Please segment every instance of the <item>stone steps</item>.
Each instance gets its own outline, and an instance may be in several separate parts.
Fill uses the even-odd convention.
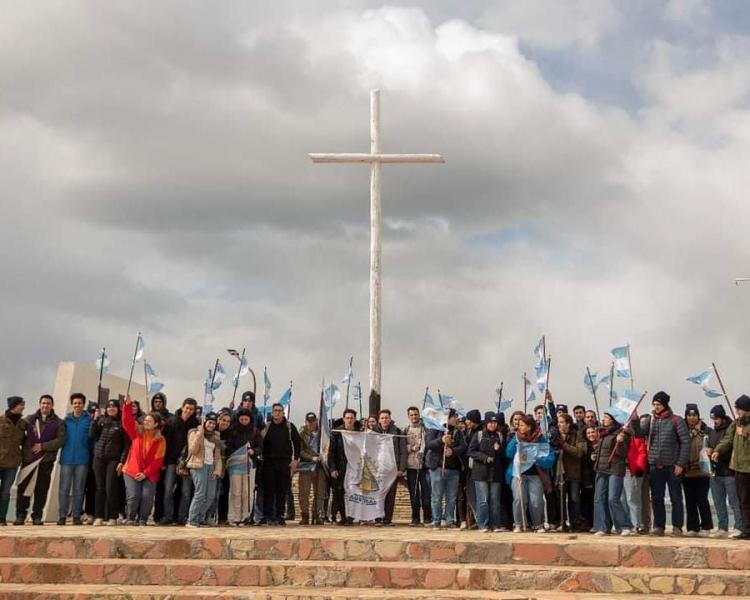
[[[0,580],[4,583],[93,584],[141,584],[183,586],[270,586],[403,589],[438,589],[506,591],[530,589],[536,590],[665,594],[733,595],[750,596],[750,577],[742,571],[724,569],[702,570],[688,568],[563,566],[437,563],[384,561],[377,564],[371,561],[333,561],[186,559],[88,559],[5,557],[0,560]]]
[[[365,588],[331,589],[276,587],[271,589],[258,587],[197,587],[169,586],[67,585],[63,588],[58,585],[32,584],[0,584],[0,597],[16,600],[126,600],[331,600],[379,600],[383,598],[383,590]],[[389,600],[610,600],[632,600],[633,594],[612,594],[575,593],[526,590],[498,592],[459,590],[417,590],[401,591],[388,591]],[[659,595],[660,600],[687,600],[693,596],[675,595]],[[738,596],[723,596],[724,600],[746,600]]]

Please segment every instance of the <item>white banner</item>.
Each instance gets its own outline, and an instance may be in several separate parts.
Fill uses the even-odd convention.
[[[347,462],[347,467],[344,485],[346,496],[346,515],[356,520],[371,521],[385,516],[385,499],[396,478],[397,468],[393,445],[393,436],[368,432],[341,431]]]

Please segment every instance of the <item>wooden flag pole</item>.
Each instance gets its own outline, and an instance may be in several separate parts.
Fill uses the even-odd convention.
[[[103,347],[102,352],[100,358],[100,363],[98,383],[97,390],[97,406],[101,407],[101,398],[102,384],[104,363],[106,352],[106,347]]]
[[[733,419],[735,419],[735,414],[733,408],[729,399],[722,380],[717,369],[716,365],[712,361],[712,366],[720,386],[725,399],[728,406]]]
[[[349,370],[347,374],[347,381],[346,396],[345,409],[349,409],[349,399],[351,379],[352,376],[353,356],[350,356]]]
[[[612,404],[614,389],[614,360],[611,364],[610,377],[610,382],[609,401],[609,405],[611,408]]]
[[[136,344],[133,356],[129,378],[126,393],[126,397],[129,397],[132,381],[138,348],[139,343],[141,339],[141,332],[138,333]]]
[[[525,371],[523,374],[523,382],[524,404],[524,414],[528,414],[527,407],[528,402],[527,391],[527,375]]]
[[[500,407],[502,400],[503,387],[504,383],[501,381],[499,389],[498,397],[497,410],[498,414],[500,411]]]

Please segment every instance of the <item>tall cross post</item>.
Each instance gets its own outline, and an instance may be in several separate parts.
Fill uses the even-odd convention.
[[[369,328],[370,336],[369,359],[369,373],[370,391],[369,406],[370,414],[377,414],[380,409],[382,367],[381,344],[381,336],[382,332],[381,317],[382,302],[381,297],[382,286],[381,273],[381,229],[382,221],[381,198],[381,165],[385,163],[445,163],[443,157],[438,154],[382,154],[380,127],[380,90],[371,90],[370,97],[371,114],[370,119],[370,153],[314,153],[308,154],[314,163],[370,163],[370,226],[371,230],[370,249],[370,311]]]

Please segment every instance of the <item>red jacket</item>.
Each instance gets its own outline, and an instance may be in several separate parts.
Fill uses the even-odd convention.
[[[646,439],[634,436],[631,438],[627,456],[627,463],[631,476],[641,477],[645,474],[647,467],[647,453],[645,440]]]
[[[157,430],[146,433],[138,433],[136,424],[130,405],[125,404],[122,413],[122,426],[132,441],[127,459],[122,471],[133,478],[141,471],[149,481],[156,483],[158,481],[165,454],[166,446],[165,440]],[[159,437],[155,438],[158,432]]]

